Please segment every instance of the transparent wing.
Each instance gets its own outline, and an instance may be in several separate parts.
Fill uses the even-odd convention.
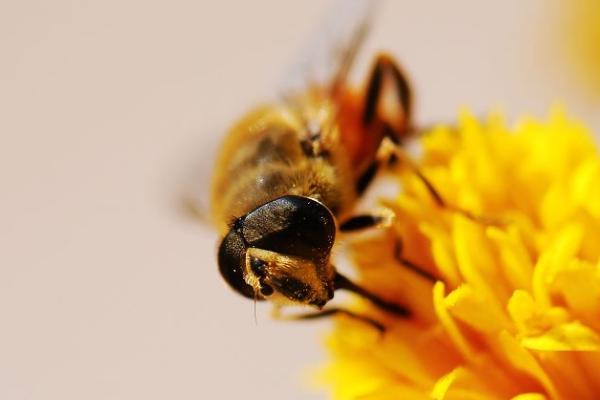
[[[336,0],[333,6],[320,22],[307,42],[299,53],[298,59],[294,61],[286,71],[278,86],[281,95],[285,97],[291,96],[304,90],[308,87],[316,86],[328,88],[334,88],[344,83],[355,60],[371,29],[376,12],[380,7],[383,0]]]
[[[383,0],[335,0],[331,8],[317,25],[293,61],[276,82],[275,95],[282,99],[292,98],[294,94],[303,92],[311,86],[330,87],[343,84],[352,65],[370,30],[376,12]],[[198,146],[203,149],[204,156],[198,158],[197,153],[193,150],[180,181],[175,182],[174,192],[183,215],[195,217],[208,225],[210,221],[210,214],[206,183],[199,185],[200,182],[208,182],[212,163],[211,154],[216,154],[217,148],[216,142],[204,142]]]

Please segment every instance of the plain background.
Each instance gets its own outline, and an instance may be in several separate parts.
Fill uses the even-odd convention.
[[[37,399],[194,399],[209,398],[290,399],[321,398],[325,395],[303,389],[303,371],[326,358],[319,344],[328,324],[270,322],[268,306],[258,305],[256,324],[252,304],[228,290],[218,274],[215,262],[217,237],[211,228],[184,217],[178,201],[190,182],[198,193],[206,192],[214,150],[228,125],[245,110],[273,94],[273,85],[332,1],[139,1],[3,0],[0,9],[0,399]],[[543,117],[553,101],[563,99],[571,113],[599,131],[598,102],[574,76],[562,50],[557,20],[559,1],[391,1],[386,4],[362,58],[366,63],[378,48],[396,55],[411,75],[417,95],[417,120],[425,123],[452,119],[461,105],[469,105],[477,114],[500,107],[511,117],[525,112]],[[359,68],[355,75],[360,78],[365,72]]]

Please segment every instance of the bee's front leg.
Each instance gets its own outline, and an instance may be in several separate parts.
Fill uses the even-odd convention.
[[[339,228],[341,232],[348,233],[360,231],[373,228],[378,229],[391,227],[394,217],[394,212],[387,208],[378,214],[362,214],[353,216],[341,223]],[[430,273],[424,268],[405,258],[403,254],[403,245],[402,240],[398,238],[395,246],[394,255],[395,259],[405,267],[410,270],[416,273],[422,277],[432,282],[436,282],[439,278]]]
[[[386,228],[390,227],[394,219],[394,212],[386,208],[382,208],[377,214],[361,214],[350,217],[341,223],[339,227],[340,231],[345,232],[352,232],[375,228]]]
[[[362,215],[357,215],[350,218],[341,224],[340,231],[345,232],[353,232],[371,228],[388,227],[390,223],[386,221],[386,217],[379,215],[364,214]],[[395,247],[394,254],[395,259],[408,269],[416,273],[429,281],[434,282],[440,280],[439,278],[430,273],[424,268],[409,260],[404,257],[402,241],[398,239]]]
[[[390,302],[382,298],[376,294],[361,286],[355,283],[343,275],[336,271],[334,278],[334,284],[335,290],[346,290],[355,294],[369,301],[382,310],[391,314],[404,318],[410,317],[411,314],[409,310],[403,306]],[[367,316],[361,315],[347,309],[335,307],[311,313],[291,315],[283,315],[281,312],[281,307],[276,305],[273,311],[273,317],[279,319],[289,319],[293,320],[306,319],[313,319],[322,318],[337,314],[343,314],[360,320],[370,324],[382,332],[384,327],[378,322]]]

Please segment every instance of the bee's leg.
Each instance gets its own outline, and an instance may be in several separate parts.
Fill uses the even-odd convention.
[[[399,145],[401,137],[411,132],[412,104],[412,94],[407,79],[400,69],[391,58],[385,54],[381,54],[377,58],[371,74],[367,90],[365,104],[363,112],[363,124],[367,127],[373,124],[379,124],[378,129],[382,130],[383,136],[389,138],[393,143],[382,142],[387,154],[384,158],[388,167],[399,162],[399,158],[408,159],[408,164],[424,184],[434,200],[440,207],[446,207],[442,197],[431,183],[401,150]],[[395,91],[399,109],[401,113],[401,120],[393,122],[386,118],[384,111],[379,109],[384,87],[384,81],[386,77],[391,78]],[[369,170],[364,174],[368,177],[375,174]],[[382,161],[374,161],[379,166]],[[386,148],[386,143],[391,149]]]
[[[362,195],[373,180],[377,173],[380,168],[381,164],[380,160],[375,159],[368,167],[364,173],[359,177],[356,183],[356,192],[358,195]]]
[[[381,333],[385,332],[385,327],[379,322],[367,316],[355,313],[355,312],[342,308],[335,307],[333,308],[329,308],[319,311],[308,313],[289,315],[284,316],[277,312],[274,313],[274,317],[278,319],[293,320],[308,320],[325,318],[337,315],[344,315],[370,325]]]
[[[392,168],[399,164],[406,166],[413,172],[422,183],[436,204],[440,207],[447,208],[451,208],[445,201],[433,184],[423,173],[417,165],[412,159],[401,147],[396,144],[388,142],[384,142],[382,145],[382,152],[387,162],[388,167]]]
[[[385,217],[376,215],[365,214],[363,215],[359,215],[352,217],[341,224],[340,231],[345,232],[350,232],[377,227],[382,225],[387,227],[386,219]],[[432,282],[435,282],[441,279],[428,272],[423,268],[403,257],[403,242],[398,238],[394,251],[394,255],[395,259],[408,269],[414,272]]]
[[[495,225],[502,223],[496,219],[478,216],[468,211],[447,204],[435,187],[412,161],[398,146],[403,136],[412,133],[412,93],[406,77],[392,58],[385,54],[380,54],[377,58],[371,73],[367,89],[365,103],[362,117],[364,126],[369,127],[376,126],[383,131],[383,136],[388,138],[394,143],[395,150],[388,153],[387,164],[403,161],[409,166],[425,186],[431,196],[438,206],[460,213],[470,219],[481,223]],[[386,78],[391,81],[396,95],[400,117],[392,120],[386,116],[385,110],[381,109],[380,105],[383,95]],[[357,189],[364,190],[374,175],[381,163],[376,161],[367,170],[359,180]]]
[[[409,165],[424,184],[434,200],[439,206],[446,207],[445,203],[439,193],[431,183],[400,149],[398,145],[402,136],[411,132],[412,104],[412,93],[407,79],[395,62],[385,54],[380,54],[377,58],[371,73],[368,85],[363,113],[363,124],[367,127],[379,122],[379,127],[383,132],[383,136],[389,138],[394,144],[388,143],[394,147],[387,152],[387,165],[396,164],[399,158],[407,160]],[[379,109],[384,87],[384,81],[386,77],[391,78],[395,91],[399,109],[401,113],[401,124],[394,123],[385,118],[384,111]],[[365,174],[366,178],[372,178],[373,172],[370,167]],[[378,167],[381,162],[375,161]]]
[[[338,272],[337,271],[334,280],[334,285],[336,290],[339,289],[346,290],[356,294],[368,300],[383,310],[401,317],[409,317],[411,313],[409,310],[404,307],[387,301],[373,293],[353,282]]]
[[[405,154],[402,158],[403,158],[405,162],[417,177],[421,181],[432,198],[439,207],[450,208],[441,195],[437,190],[431,181],[427,178],[413,161]]]
[[[390,56],[381,53],[376,59],[375,63],[372,70],[367,88],[365,103],[362,117],[364,126],[369,126],[376,121],[385,122],[384,113],[379,107],[386,78],[390,79],[393,84],[401,114],[400,124],[390,124],[388,121],[385,133],[394,141],[399,141],[402,135],[408,133],[410,129],[412,114],[412,93],[407,78]]]
[[[411,132],[412,104],[412,95],[407,79],[389,55],[379,54],[371,71],[365,95],[365,99],[362,114],[362,124],[365,129],[366,134],[374,134],[381,139],[387,137],[395,143],[399,143],[402,137]],[[358,179],[356,183],[356,191],[359,196],[365,191],[381,167],[385,165],[385,160],[375,158]],[[385,97],[385,89],[389,87],[390,83],[399,105],[392,116],[387,113],[382,104],[382,97]]]
[[[407,153],[403,149],[396,145],[391,144],[393,147],[390,152],[390,159],[393,159],[395,163],[399,163],[407,166],[417,177],[422,183],[433,200],[440,207],[462,215],[467,218],[475,222],[485,225],[490,225],[501,226],[506,224],[506,221],[501,218],[475,214],[469,211],[453,205],[446,202],[443,197],[435,187],[433,183],[426,177],[417,165]]]
[[[397,239],[394,251],[394,256],[397,261],[401,263],[404,267],[431,282],[434,283],[441,280],[440,278],[433,274],[427,271],[422,267],[404,258],[403,253],[403,242],[399,239]]]
[[[339,229],[343,232],[351,232],[374,228],[385,228],[390,227],[395,217],[394,211],[382,206],[377,213],[361,214],[353,216],[341,222]]]
[[[340,231],[345,232],[349,232],[367,229],[376,227],[380,226],[385,223],[386,218],[382,216],[378,215],[366,214],[360,214],[352,217],[344,221],[340,226]]]

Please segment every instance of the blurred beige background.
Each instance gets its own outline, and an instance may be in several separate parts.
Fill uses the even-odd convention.
[[[269,321],[269,308],[259,304],[255,324],[252,304],[231,292],[220,279],[215,262],[216,237],[210,228],[184,218],[178,207],[179,196],[193,177],[196,192],[206,191],[216,144],[234,118],[253,104],[272,95],[274,83],[332,1],[292,1],[262,0],[245,2],[171,1],[79,1],[2,1],[0,11],[0,399],[234,399],[290,399],[323,398],[325,394],[303,390],[300,377],[305,369],[325,359],[319,344],[328,323],[286,323]],[[557,1],[491,1],[461,0],[449,2],[432,1],[388,1],[363,56],[366,62],[376,49],[386,49],[400,59],[412,77],[418,98],[418,121],[451,120],[460,106],[468,103],[477,114],[500,106],[510,117],[526,111],[541,116],[556,99],[563,99],[572,113],[600,131],[598,102],[574,81],[557,42]]]

